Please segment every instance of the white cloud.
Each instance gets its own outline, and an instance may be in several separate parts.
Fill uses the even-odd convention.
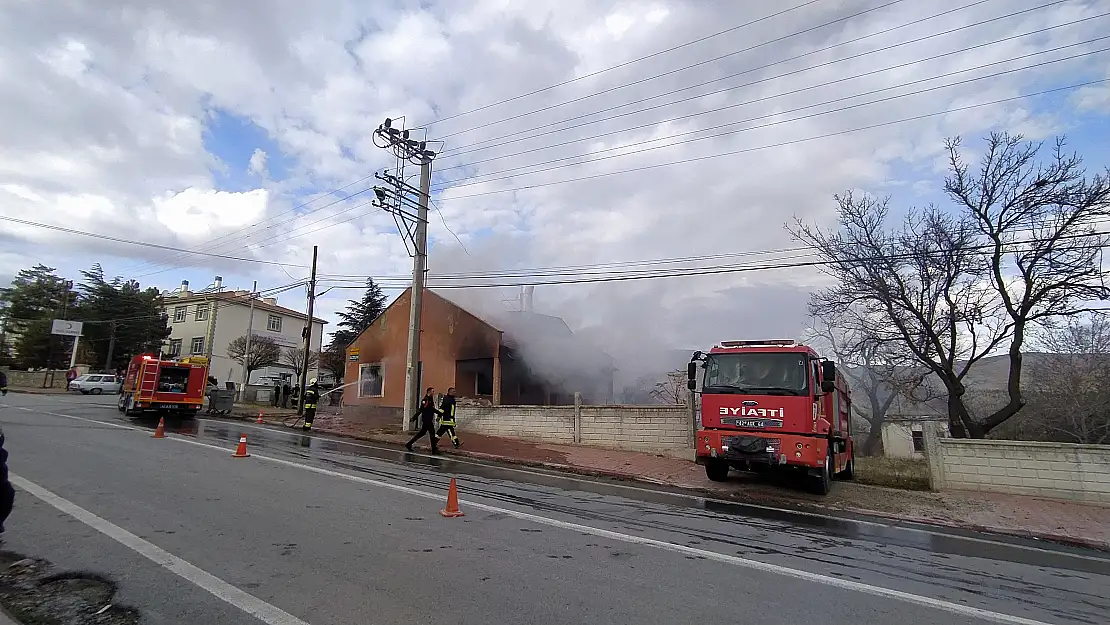
[[[794,216],[830,224],[833,193],[852,187],[905,193],[909,203],[939,186],[934,170],[945,136],[1005,128],[1043,137],[1071,124],[1068,110],[1039,111],[1032,102],[1016,101],[852,133],[843,131],[1110,75],[1105,54],[855,108],[835,109],[1092,49],[1093,45],[1014,62],[1015,56],[1093,38],[1106,30],[1103,18],[928,61],[923,58],[1096,14],[1105,2],[1072,2],[856,58],[845,58],[1035,6],[1032,0],[989,3],[785,63],[776,62],[957,7],[955,2],[907,3],[737,53],[873,6],[862,0],[822,3],[669,53],[489,108],[492,103],[589,74],[779,10],[759,3],[684,0],[430,1],[417,10],[398,2],[372,6],[352,0],[274,1],[260,12],[245,4],[203,0],[191,3],[124,1],[105,7],[17,2],[0,28],[0,118],[0,214],[158,243],[306,266],[316,243],[323,274],[375,275],[400,286],[410,262],[391,219],[356,198],[325,207],[335,196],[296,209],[314,193],[348,184],[394,162],[370,140],[382,118],[404,116],[408,125],[428,124],[447,149],[436,162],[436,206],[473,256],[463,254],[437,214],[431,217],[432,272],[592,264],[794,247],[782,225]],[[699,275],[665,280],[540,287],[536,299],[612,343],[658,338],[683,347],[755,332],[796,335],[808,290],[822,283],[815,271],[799,270]],[[30,260],[77,268],[114,256],[108,271],[125,271],[171,286],[191,272],[219,273],[267,285],[285,284],[304,270],[201,259],[0,223],[0,237]],[[235,145],[240,163],[207,151],[205,139],[214,108],[251,121],[270,135],[268,145]],[[211,170],[228,175],[258,174],[260,190],[221,190]],[[1108,111],[1106,89],[1093,87],[1076,94],[1072,104],[1089,111]],[[706,267],[789,257],[785,252],[772,256],[711,259],[686,266]],[[336,291],[320,302],[328,315],[357,291]],[[913,85],[905,84],[995,61],[1003,65]],[[268,180],[279,161],[291,180]],[[899,69],[849,78],[904,62]],[[726,54],[691,70],[671,71]],[[876,90],[882,93],[820,104]],[[913,183],[885,186],[891,178]],[[11,273],[6,255],[0,273]]]

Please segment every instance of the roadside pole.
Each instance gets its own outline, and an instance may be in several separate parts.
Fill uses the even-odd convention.
[[[311,351],[311,343],[316,285],[317,266],[318,246],[314,246],[312,259],[311,270],[308,292],[307,320],[304,332],[304,351],[299,383],[299,392],[297,401],[298,407],[298,415],[303,415],[304,405],[304,395],[309,365],[309,358]]]
[[[251,344],[253,332],[253,323],[255,308],[255,296],[257,292],[257,281],[253,281],[252,290],[250,296],[250,308],[248,324],[245,341],[245,345],[242,379],[239,391],[239,402],[244,401],[246,388],[249,383],[249,365],[251,361]]]
[[[420,337],[422,330],[422,308],[427,260],[427,248],[428,199],[430,194],[431,162],[427,160],[421,164],[420,187],[415,235],[415,248],[410,310],[409,339],[407,356],[406,379],[402,431],[409,430],[416,411],[417,402],[421,391],[419,387]]]

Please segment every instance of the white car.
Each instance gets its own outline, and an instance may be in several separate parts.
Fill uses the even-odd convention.
[[[85,394],[99,395],[104,393],[115,394],[119,394],[122,385],[117,380],[116,376],[108,374],[87,374],[75,378],[69,385],[69,390],[75,390]]]

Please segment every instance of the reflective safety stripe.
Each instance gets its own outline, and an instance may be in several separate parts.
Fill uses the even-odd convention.
[[[315,408],[318,406],[314,403],[307,403],[303,406],[307,409],[311,408]]]
[[[440,423],[444,426],[448,426],[453,427],[456,425],[454,420],[452,419],[441,419]]]

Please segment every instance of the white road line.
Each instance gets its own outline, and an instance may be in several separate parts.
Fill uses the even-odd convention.
[[[580,475],[574,475],[573,480],[610,487],[651,494],[665,494],[697,501],[741,506],[755,509],[850,523],[871,527],[1001,547],[1101,563],[1110,563],[1110,558],[1099,557],[1017,543],[932,530],[926,528],[843,517],[806,511],[789,509],[759,504],[726,500],[680,492],[662,491],[615,482],[602,482]],[[399,452],[394,448],[375,445],[343,438],[327,437],[289,432],[279,428],[208,417],[200,417],[205,420],[278,434],[283,434],[380,451]],[[553,470],[549,473],[502,465],[481,462],[455,457],[448,457],[451,462],[465,465],[488,468],[492,467],[501,470],[547,478],[558,477]],[[443,459],[443,457],[415,452],[407,452],[418,457]],[[100,423],[121,427],[117,424],[93,419]],[[58,402],[88,406],[81,402]],[[670,486],[660,481],[659,486]],[[33,410],[29,408],[19,408],[25,410]],[[72,416],[58,414],[54,416]]]
[[[178,557],[36,484],[15,474],[9,474],[11,482],[16,486],[60,511],[69,515],[177,575],[203,589],[225,602],[270,625],[309,625],[308,623],[222,580]]]
[[[602,529],[468,500],[459,501],[471,508],[504,515],[522,520],[608,539],[655,548],[800,580],[900,601],[1004,625],[1053,625],[1049,623],[963,605],[935,598],[820,574],[664,541]],[[287,460],[251,453],[252,458],[332,477],[339,478],[433,500],[443,500],[442,493],[432,493],[401,485],[344,473]],[[186,438],[168,436],[166,440],[184,443],[228,453],[230,449]],[[105,423],[94,419],[24,408],[22,410],[93,423]],[[144,433],[148,430],[120,424],[111,424],[117,427]]]

